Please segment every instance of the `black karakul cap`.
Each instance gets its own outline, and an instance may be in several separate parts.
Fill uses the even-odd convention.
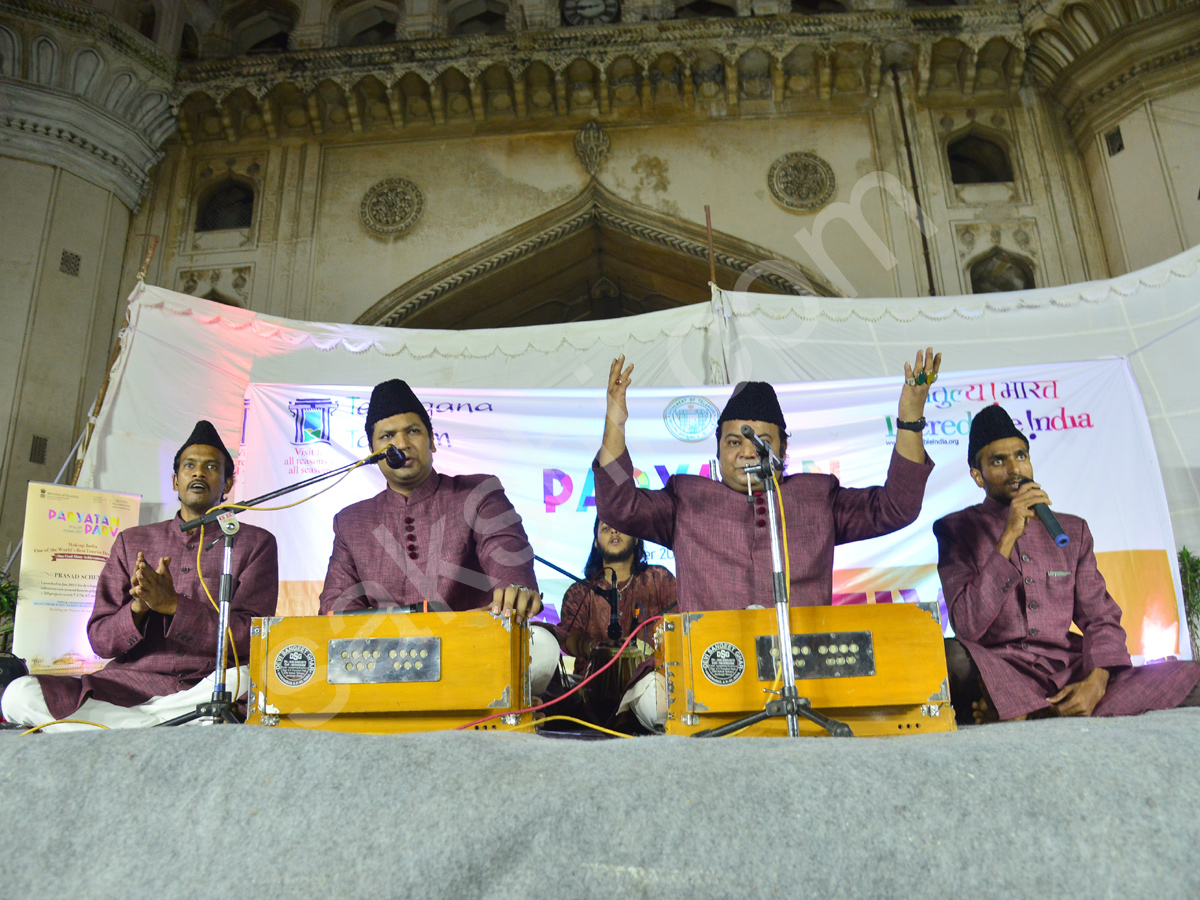
[[[1015,425],[1011,416],[997,403],[985,408],[973,418],[970,429],[968,449],[968,463],[972,468],[976,467],[977,456],[982,449],[994,441],[1010,438],[1019,438],[1029,447],[1029,440]]]
[[[724,422],[734,420],[760,421],[778,425],[782,435],[786,430],[786,423],[774,388],[766,382],[744,381],[737,384],[732,395],[722,411],[717,423],[717,432],[719,436]]]
[[[192,432],[181,446],[175,455],[173,465],[173,472],[178,472],[181,458],[184,450],[193,445],[204,445],[213,447],[219,450],[225,458],[226,468],[225,474],[226,478],[232,477],[234,473],[234,462],[224,443],[212,423],[207,420],[199,420],[194,427]]]
[[[365,429],[369,444],[373,439],[373,430],[376,423],[393,416],[408,413],[417,414],[426,427],[428,433],[432,436],[432,426],[428,411],[405,381],[398,379],[391,379],[374,386],[368,406]]]

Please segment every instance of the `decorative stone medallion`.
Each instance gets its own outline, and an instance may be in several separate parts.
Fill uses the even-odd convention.
[[[394,236],[404,233],[414,225],[422,214],[424,206],[423,194],[416,184],[404,178],[392,178],[379,182],[367,191],[362,200],[360,214],[363,225],[372,233],[383,236]]]
[[[610,139],[598,123],[590,120],[575,137],[574,144],[577,156],[590,176],[595,176],[599,170],[603,160],[610,147]]]
[[[776,200],[789,209],[810,211],[822,208],[832,197],[836,188],[835,176],[829,163],[812,153],[796,152],[781,157],[772,164],[767,177],[768,187]]]

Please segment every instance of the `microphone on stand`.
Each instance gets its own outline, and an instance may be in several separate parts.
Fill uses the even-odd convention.
[[[743,436],[749,440],[761,456],[762,455],[769,457],[772,467],[779,472],[783,472],[783,463],[775,454],[773,450],[762,442],[749,425],[742,425],[740,430]]]
[[[388,466],[393,469],[402,468],[408,459],[407,455],[402,451],[392,445],[388,445],[385,449],[371,455],[363,461],[364,465],[386,460]]]
[[[1070,543],[1070,537],[1065,533],[1054,514],[1046,504],[1038,503],[1032,507],[1034,512],[1055,542],[1056,546],[1063,547]],[[1022,485],[1033,482],[1031,478],[1023,478],[1019,484]]]
[[[620,597],[616,572],[610,570],[611,578],[611,587],[607,592],[610,605],[610,617],[607,632],[609,640],[620,640],[623,636],[619,618],[618,607]]]

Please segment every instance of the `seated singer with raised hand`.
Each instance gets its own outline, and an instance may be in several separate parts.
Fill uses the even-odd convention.
[[[603,443],[594,463],[597,509],[602,520],[625,532],[674,549],[679,607],[684,612],[773,605],[772,564],[765,495],[743,470],[758,463],[758,451],[740,429],[748,425],[781,461],[787,454],[786,424],[774,388],[763,382],[739,383],[719,418],[716,433],[721,482],[690,475],[673,475],[661,491],[636,488],[631,460],[625,445],[626,395],[633,366],[623,369],[623,356],[611,365]],[[930,350],[917,353],[915,367],[905,363],[906,379],[898,405],[899,430],[885,485],[861,489],[843,488],[836,476],[813,473],[780,476],[779,485],[787,522],[787,548],[790,559],[790,604],[797,607],[831,604],[834,545],[888,534],[912,523],[920,512],[926,480],[933,466],[923,447],[923,406],[941,362]]]
[[[506,496],[498,478],[490,475],[444,476],[433,470],[433,455],[436,451],[430,415],[405,381],[393,379],[374,386],[364,427],[373,453],[392,445],[404,454],[403,464],[394,469],[387,459],[378,463],[387,485],[377,496],[342,509],[334,518],[334,543],[320,600],[321,614],[440,601],[456,612],[489,607],[493,614],[523,621],[543,608],[533,570],[533,554],[519,516]],[[550,630],[531,627],[530,677],[533,694],[541,694],[553,674],[559,657],[558,644]]]
[[[1063,513],[1053,513],[1069,542],[1059,547],[1045,525],[1032,521],[1038,505],[1050,506],[1050,497],[1034,480],[1028,441],[1000,405],[984,408],[972,421],[968,449],[970,476],[985,493],[983,502],[940,519],[933,526],[939,549],[939,573],[955,637],[945,642],[952,699],[960,722],[1023,719],[1034,715],[1109,716],[1137,714],[1148,710],[1200,705],[1200,665],[1171,661],[1133,669],[1118,606],[1109,593],[1094,556],[1092,536],[1085,519]],[[1073,621],[1082,634],[1069,631]]]
[[[206,530],[201,572],[196,568],[200,529],[184,534],[179,525],[202,515],[222,501],[233,485],[233,460],[214,427],[202,419],[174,457],[173,487],[181,504],[175,518],[119,533],[98,579],[93,611],[87,625],[88,640],[97,656],[111,659],[101,670],[82,676],[27,676],[14,680],[3,693],[3,714],[8,721],[33,726],[66,717],[114,728],[149,727],[189,712],[212,697],[218,635],[218,613],[200,581],[201,573],[215,600],[223,569],[220,530]],[[274,615],[279,594],[276,539],[263,528],[241,523],[232,554],[233,581],[229,625],[241,664],[240,683],[242,692],[249,686],[248,667],[250,618]],[[240,675],[231,667],[224,678],[231,694]],[[90,726],[71,723],[52,726],[49,730],[85,729]]]

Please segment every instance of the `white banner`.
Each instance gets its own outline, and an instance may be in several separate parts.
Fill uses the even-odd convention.
[[[1165,493],[1141,398],[1124,358],[943,374],[929,396],[925,442],[935,465],[918,522],[890,536],[838,547],[835,564],[834,603],[929,601],[941,599],[931,525],[939,517],[980,501],[983,495],[969,477],[966,456],[970,421],[986,405],[999,401],[1030,438],[1035,473],[1059,509],[1086,517],[1094,534],[1100,567],[1122,609],[1131,652],[1137,659],[1191,653],[1186,639],[1180,647],[1181,598]],[[589,552],[595,504],[590,464],[599,446],[605,407],[604,390],[460,390],[413,387],[431,413],[436,445],[434,467],[447,474],[497,474],[522,518],[536,553],[570,570],[580,571]],[[251,384],[247,391],[236,498],[248,499],[368,455],[363,428],[371,386]],[[890,457],[900,378],[775,385],[790,429],[788,471],[833,472],[850,488],[883,483]],[[716,449],[715,422],[733,387],[632,389],[629,393],[628,444],[641,486],[660,489],[672,473],[707,474]],[[281,615],[313,612],[332,544],[332,517],[340,508],[384,490],[383,476],[373,468],[363,468],[308,503],[281,512],[248,512],[245,519],[272,530],[280,543]],[[567,581],[539,563],[538,576],[548,604],[558,604]],[[673,555],[663,547],[650,547],[651,561],[673,568]]]

